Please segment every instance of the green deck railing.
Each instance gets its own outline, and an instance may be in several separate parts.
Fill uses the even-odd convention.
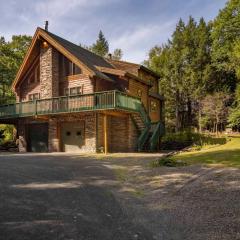
[[[22,102],[14,104],[4,105],[0,106],[0,118],[14,118],[31,116],[42,115],[65,113],[87,111],[96,110],[115,109],[119,109],[139,112],[141,107],[141,102],[139,98],[133,97],[126,94],[122,92],[116,91],[107,91],[103,92],[99,92],[90,94],[77,95],[73,96],[65,96],[53,98],[36,100],[34,101]]]

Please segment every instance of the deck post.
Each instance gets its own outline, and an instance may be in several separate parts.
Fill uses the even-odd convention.
[[[108,115],[104,114],[104,153],[107,154],[108,152],[108,136],[107,121],[107,116]]]

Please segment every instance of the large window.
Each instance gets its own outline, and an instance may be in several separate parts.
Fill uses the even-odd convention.
[[[60,60],[59,58],[60,66],[60,73],[61,71],[60,75],[64,77],[74,75],[80,74],[82,73],[81,69],[72,62],[68,60],[65,56],[61,55],[60,56]]]
[[[65,96],[74,95],[78,95],[83,94],[83,86],[78,86],[80,87],[65,88],[64,93]]]
[[[28,95],[28,99],[29,101],[33,101],[39,99],[40,98],[40,94],[38,93],[33,93],[35,94],[30,94]]]
[[[29,84],[36,83],[40,81],[40,69],[39,65],[37,66],[36,66],[32,73],[29,75],[28,82]]]

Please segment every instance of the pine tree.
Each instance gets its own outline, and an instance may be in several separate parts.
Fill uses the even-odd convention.
[[[240,0],[229,0],[226,5],[225,8],[220,11],[219,14],[213,22],[213,28],[211,36],[213,41],[212,48],[212,55],[213,65],[216,70],[218,74],[218,78],[216,82],[220,85],[219,88],[226,88],[230,90],[230,91],[234,91],[236,85],[237,77],[236,79],[235,69],[236,65],[235,65],[234,61],[230,61],[233,59],[234,47],[234,43],[240,39]]]
[[[123,55],[123,53],[121,49],[118,48],[114,50],[112,57],[112,59],[117,60],[121,60]]]
[[[105,38],[105,37],[102,32],[101,29],[98,36],[98,38],[95,44],[92,45],[91,50],[91,51],[100,56],[104,57],[108,54],[109,50],[109,46],[108,42]]]

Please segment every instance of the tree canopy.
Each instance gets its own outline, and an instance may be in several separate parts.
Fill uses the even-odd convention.
[[[29,36],[24,35],[21,35],[17,36],[12,36],[12,40],[10,41],[6,41],[3,36],[0,39],[0,102],[3,103],[14,100],[14,96],[10,88],[13,81],[23,59],[25,55],[27,49],[30,43],[32,38]]]
[[[176,131],[190,127],[202,128],[203,118],[211,118],[210,113],[207,109],[207,103],[213,102],[217,99],[223,103],[223,107],[231,108],[229,122],[238,122],[236,111],[240,106],[235,100],[237,86],[240,76],[240,2],[237,0],[229,0],[226,5],[225,8],[221,10],[216,18],[208,23],[202,18],[197,23],[191,15],[186,23],[180,19],[172,36],[167,43],[161,46],[155,46],[149,52],[149,57],[144,63],[149,67],[160,74],[160,91],[165,94],[166,104],[166,118],[167,126],[171,129],[175,128]],[[224,114],[224,120],[220,122],[227,125],[228,112],[226,109],[227,114]],[[229,96],[227,101],[221,96]]]

